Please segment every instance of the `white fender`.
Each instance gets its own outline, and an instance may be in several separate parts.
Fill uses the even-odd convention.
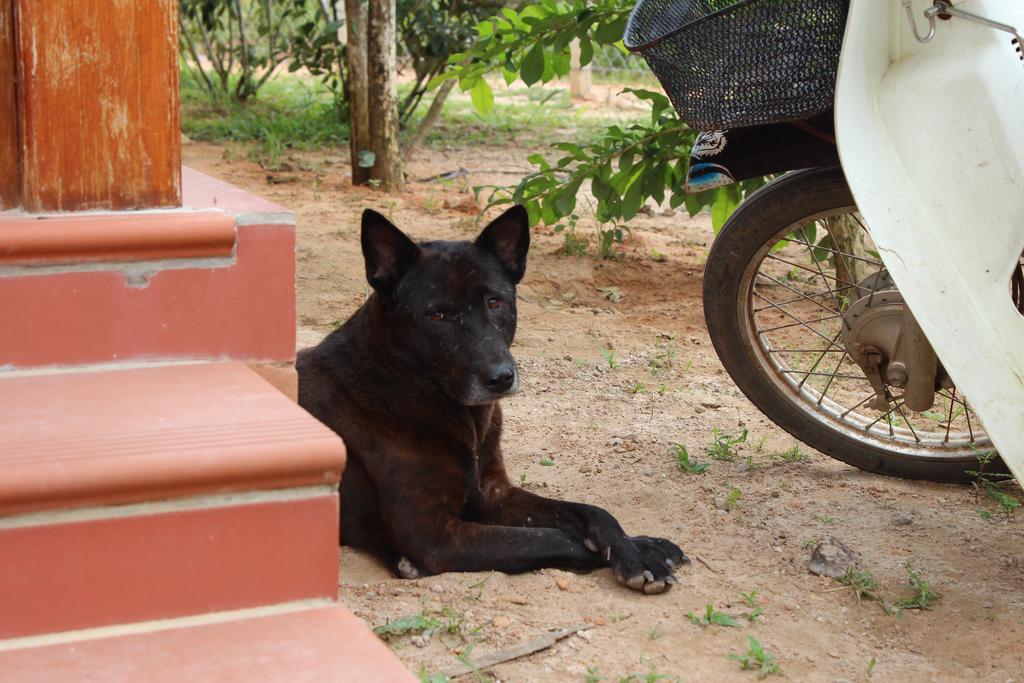
[[[923,45],[916,40],[900,0],[852,0],[839,68],[835,108],[838,148],[846,177],[883,260],[949,374],[974,409],[999,452],[1019,481],[1024,483],[1024,318],[1012,306],[1009,280],[1024,246],[1024,66],[1011,43],[1012,35],[959,18],[937,22],[935,37]],[[1019,0],[963,0],[954,7],[1011,25],[1024,34],[1024,3]],[[913,13],[923,34],[928,27],[922,13],[933,1],[913,0]]]

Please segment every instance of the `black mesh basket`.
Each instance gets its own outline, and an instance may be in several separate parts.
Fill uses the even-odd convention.
[[[827,110],[833,103],[836,73],[849,0],[640,0],[629,17],[623,42],[631,50],[642,54],[684,121],[698,130],[722,129],[804,119]]]

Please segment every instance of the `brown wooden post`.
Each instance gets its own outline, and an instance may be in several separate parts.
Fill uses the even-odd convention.
[[[132,209],[181,205],[181,164],[178,81],[178,0],[62,0],[53,3],[36,0],[0,0],[0,171],[7,171],[3,144],[5,129],[4,60],[4,10],[13,7],[13,50],[17,81],[16,95],[17,147],[20,170],[20,202],[27,211],[71,211],[91,209]],[[9,189],[6,182],[0,182],[0,192]],[[8,206],[9,194],[3,193],[4,206]]]
[[[14,27],[13,0],[0,0],[0,210],[13,208],[19,206],[21,193],[19,162],[17,147],[17,114],[16,105]]]

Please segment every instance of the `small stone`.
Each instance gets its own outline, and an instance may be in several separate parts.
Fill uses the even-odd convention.
[[[417,634],[417,635],[412,636],[411,641],[416,647],[422,648],[427,646],[428,642],[426,638],[422,635]]]
[[[586,641],[590,641],[592,636],[588,630],[582,630],[575,633],[578,637]]]
[[[701,401],[700,405],[708,409],[717,409],[721,407],[721,404],[715,402],[709,401]]]
[[[606,620],[602,617],[597,617],[593,619],[593,623],[597,626],[603,626],[607,624]]]
[[[443,586],[439,584],[434,584],[431,586],[431,590],[436,593],[444,593],[445,590]]]
[[[555,578],[555,582],[558,588],[563,591],[567,591],[569,588],[569,584],[568,580],[564,577],[559,576]]]
[[[508,616],[499,615],[492,618],[491,623],[494,627],[498,628],[502,628],[506,627],[510,625],[511,621]]]
[[[611,438],[606,444],[607,447],[617,447],[622,445],[623,440],[619,438]]]
[[[653,476],[654,472],[652,468],[648,467],[643,470],[643,476],[644,476],[648,477]]]
[[[808,567],[812,573],[833,578],[838,578],[845,575],[849,567],[853,566],[855,559],[855,554],[848,546],[838,539],[830,537],[818,542],[812,550]]]
[[[894,518],[893,521],[894,524],[900,526],[905,526],[910,525],[914,522],[910,515],[903,514],[905,515],[900,515]]]
[[[700,405],[696,405],[698,406],[695,406],[694,411],[699,414],[706,412],[706,408]]]

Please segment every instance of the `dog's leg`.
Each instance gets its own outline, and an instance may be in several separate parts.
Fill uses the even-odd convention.
[[[499,453],[495,451],[485,462],[481,476],[480,497],[473,505],[479,522],[512,526],[557,528],[579,538],[588,549],[612,567],[619,581],[633,589],[649,593],[658,593],[668,589],[675,582],[674,569],[690,561],[677,545],[665,539],[644,536],[628,537],[615,518],[604,509],[591,505],[562,501],[541,497],[510,484]]]
[[[401,572],[403,562],[421,575],[428,575],[451,571],[486,571],[493,570],[515,573],[547,567],[557,567],[579,571],[588,571],[605,565],[600,557],[587,549],[580,539],[555,528],[528,528],[481,524],[452,519],[440,530],[410,527],[392,532],[403,556],[398,568]]]

